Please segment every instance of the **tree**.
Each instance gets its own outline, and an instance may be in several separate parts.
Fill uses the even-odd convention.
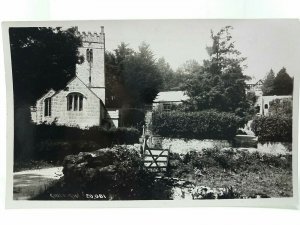
[[[245,94],[246,85],[245,81],[249,78],[243,74],[244,62],[245,58],[240,56],[241,54],[235,47],[230,31],[233,27],[227,26],[215,34],[211,31],[211,38],[213,42],[212,46],[206,48],[210,58],[209,60],[204,60],[203,71],[197,76],[189,81],[185,87],[185,89],[190,98],[190,99],[187,103],[189,106],[190,110],[216,109],[220,111],[234,112],[237,116],[245,117],[250,106],[246,98],[246,92]]]
[[[164,58],[159,58],[156,63],[156,65],[160,73],[162,78],[163,84],[161,88],[161,90],[165,90],[166,91],[171,90],[177,86],[176,80],[174,72],[170,66],[166,61]]]
[[[131,98],[127,100],[129,100],[129,105],[137,107],[152,103],[152,102],[158,93],[162,85],[162,77],[158,68],[155,60],[154,55],[151,50],[149,44],[143,43],[139,47],[139,51],[135,53],[127,59],[122,75],[124,79],[124,83],[127,90]]]
[[[75,75],[76,65],[81,59],[77,50],[81,43],[81,39],[76,34],[76,29],[72,28],[65,30],[58,28],[34,27],[22,27],[18,28],[10,28],[9,30],[13,83],[14,99],[14,155],[15,159],[32,158],[35,134],[33,128],[30,124],[30,111],[29,106],[35,103],[36,100],[52,88],[56,90],[63,88],[68,81]]]
[[[110,89],[107,96],[108,103],[110,107],[141,107],[148,103],[152,103],[158,92],[162,87],[163,78],[160,70],[153,53],[148,44],[144,43],[141,44],[137,52],[129,48],[127,44],[121,43],[113,53],[106,52],[106,69],[107,85]],[[113,101],[109,100],[113,97]]]
[[[77,50],[81,43],[81,39],[76,34],[76,29],[72,28],[65,30],[60,29],[62,28],[30,27],[24,28],[10,28],[9,31],[11,52],[14,96],[14,102],[17,106],[21,105],[32,104],[42,95],[52,88],[56,90],[64,87],[65,85],[75,74],[76,65],[81,59]]]
[[[272,95],[274,92],[274,85],[275,75],[273,70],[271,69],[267,75],[264,81],[263,80],[262,91],[264,96],[268,95]]]
[[[286,71],[286,68],[283,67],[278,73],[274,80],[274,94],[277,95],[291,95],[293,92],[293,77],[292,79]]]
[[[106,107],[118,108],[123,106],[127,101],[130,97],[125,87],[123,73],[125,65],[129,57],[133,56],[134,51],[127,46],[129,45],[122,42],[114,51],[114,53],[106,51],[105,56],[106,90]]]
[[[177,85],[178,89],[184,89],[184,84],[185,84],[190,80],[196,77],[203,72],[203,67],[195,60],[188,60],[178,68],[174,75],[175,82]]]

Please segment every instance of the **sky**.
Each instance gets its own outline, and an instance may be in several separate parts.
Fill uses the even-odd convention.
[[[229,25],[234,28],[231,32],[236,48],[248,59],[244,62],[248,67],[243,71],[247,75],[253,77],[254,81],[265,77],[268,71],[272,68],[276,74],[284,66],[291,77],[300,75],[300,25],[299,20],[253,20],[131,20],[99,21],[85,22],[77,27],[82,31],[100,32],[100,26],[104,26],[106,38],[106,50],[113,51],[122,42],[128,43],[130,48],[137,50],[139,45],[144,41],[149,44],[156,58],[164,57],[171,67],[175,70],[185,62],[192,59],[197,61],[201,64],[204,59],[209,59],[205,47],[211,45],[210,32],[212,30],[216,32],[225,26]]]

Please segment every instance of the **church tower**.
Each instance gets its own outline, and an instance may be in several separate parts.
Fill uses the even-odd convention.
[[[79,33],[82,39],[82,46],[78,49],[80,56],[83,56],[83,62],[76,65],[76,76],[84,82],[102,101],[105,105],[105,66],[104,62],[105,50],[105,39],[104,28],[105,27],[101,26],[101,33],[93,33],[88,32],[88,33],[83,32]]]

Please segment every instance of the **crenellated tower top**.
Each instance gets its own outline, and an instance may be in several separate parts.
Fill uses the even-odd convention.
[[[105,41],[105,39],[104,26],[101,26],[101,31],[100,33],[94,32],[94,33],[82,31],[83,32],[78,31],[78,27],[74,27],[76,28],[76,34],[82,38],[82,42],[97,43],[104,43]]]

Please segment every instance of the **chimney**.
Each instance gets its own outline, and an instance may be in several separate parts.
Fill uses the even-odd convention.
[[[104,26],[101,26],[101,34],[104,34]]]

